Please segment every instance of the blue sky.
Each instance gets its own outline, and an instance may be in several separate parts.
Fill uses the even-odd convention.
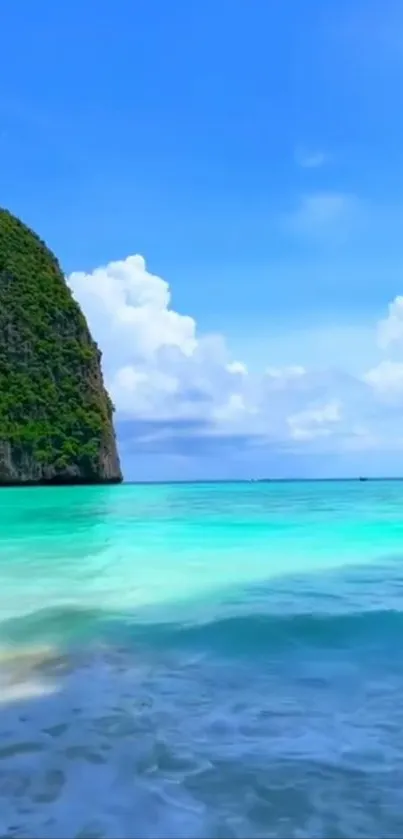
[[[403,7],[399,1],[357,0],[205,0],[201,2],[150,0],[91,0],[58,4],[45,0],[15,0],[2,8],[2,70],[0,85],[1,202],[36,229],[57,254],[104,353],[104,371],[115,400],[122,455],[127,478],[247,477],[251,474],[302,475],[403,473],[403,307],[393,301],[403,290],[403,199]],[[146,263],[127,260],[139,253]]]

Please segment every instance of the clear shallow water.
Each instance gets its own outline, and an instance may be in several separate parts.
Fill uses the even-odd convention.
[[[1,491],[0,518],[0,836],[31,837],[367,837],[403,836],[403,597],[403,482],[173,485]]]

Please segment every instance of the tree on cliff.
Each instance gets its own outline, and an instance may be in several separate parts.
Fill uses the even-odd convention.
[[[113,406],[104,387],[100,363],[101,355],[91,336],[84,316],[72,296],[56,259],[41,240],[18,219],[5,210],[0,210],[0,484],[55,482],[113,482],[122,480],[112,420]]]

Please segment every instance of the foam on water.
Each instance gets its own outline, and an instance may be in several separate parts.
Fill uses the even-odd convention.
[[[316,837],[403,836],[401,793],[403,778],[403,674],[401,649],[403,567],[401,561],[403,484],[387,484],[263,485],[215,487],[126,487],[25,492],[5,491],[0,533],[0,835],[20,837]]]
[[[120,650],[103,645],[67,655],[26,656],[18,665],[18,682],[28,690],[0,709],[0,822],[3,835],[47,837],[97,836],[180,837],[251,836],[378,836],[383,825],[389,837],[402,835],[401,797],[403,732],[402,706],[397,700],[403,686],[401,675],[385,666],[382,654],[361,643],[360,654],[346,659],[339,651],[329,659],[326,648],[320,655],[313,641],[298,643],[298,635],[288,648],[267,654],[260,667],[247,656],[240,657],[227,655],[225,647],[218,654],[212,639],[203,649],[170,644],[163,650],[142,645]],[[33,696],[32,683],[43,687]]]

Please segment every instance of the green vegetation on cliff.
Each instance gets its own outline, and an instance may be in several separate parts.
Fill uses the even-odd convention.
[[[73,298],[55,257],[35,234],[7,211],[0,209],[0,442],[3,446],[3,467],[0,463],[0,483],[7,481],[7,469],[4,464],[4,446],[11,452],[15,470],[23,470],[30,462],[37,480],[77,479],[82,480],[120,480],[120,471],[112,423],[113,407],[103,384],[100,366],[100,353],[89,332],[85,318]],[[34,477],[21,474],[18,479],[29,481]]]

